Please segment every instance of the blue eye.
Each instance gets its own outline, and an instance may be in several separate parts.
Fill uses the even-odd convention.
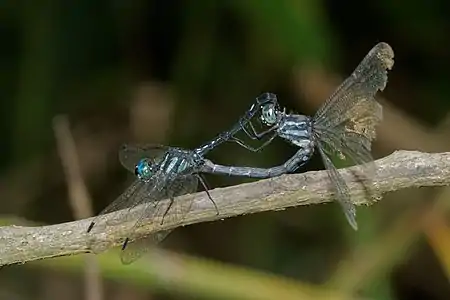
[[[143,158],[145,159],[142,159],[136,164],[135,169],[135,175],[140,179],[147,179],[151,177],[153,172],[151,162],[147,159]]]

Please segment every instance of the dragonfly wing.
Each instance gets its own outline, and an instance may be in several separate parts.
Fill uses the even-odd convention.
[[[134,174],[135,166],[141,159],[145,158],[150,159],[154,163],[158,163],[164,154],[169,148],[169,147],[157,144],[135,144],[133,145],[129,144],[125,144],[120,147],[119,154],[119,160],[126,169]]]
[[[359,114],[367,115],[369,109],[362,102],[368,102],[375,101],[374,97],[377,91],[383,91],[387,83],[387,71],[393,67],[394,61],[393,59],[394,55],[392,48],[386,43],[380,43],[374,46],[353,72],[336,90],[327,100],[323,106],[319,109],[314,117],[315,127],[319,130],[337,126],[348,119],[355,121],[362,119]],[[376,109],[372,114],[380,113],[380,110]],[[375,120],[381,119],[381,116],[374,116]],[[371,120],[366,118],[365,121],[366,125]],[[355,123],[354,125],[359,128],[361,124]]]
[[[371,178],[375,172],[375,167],[371,153],[371,145],[376,136],[375,127],[371,126],[379,122],[374,119],[366,122],[365,124],[363,119],[358,123],[362,127],[357,128],[351,124],[351,121],[343,123],[333,128],[329,128],[315,133],[315,139],[321,141],[327,145],[329,149],[333,149],[335,153],[338,153],[341,158],[347,158],[352,160],[356,164],[362,165],[362,167],[367,178]],[[366,106],[373,106],[377,105],[381,111],[381,107],[377,102],[373,101]],[[375,114],[371,114],[368,112],[365,119],[375,118]]]
[[[362,165],[363,176],[367,186],[371,186],[371,192],[375,191],[371,183],[371,179],[375,173],[376,169],[371,152],[371,145],[376,136],[376,126],[382,121],[382,107],[375,99],[375,93],[384,90],[388,80],[387,71],[393,67],[394,61],[394,54],[392,49],[387,43],[379,43],[370,51],[353,72],[337,89],[317,112],[313,119],[313,133],[318,145],[323,147],[322,152],[337,153],[339,158],[350,158],[354,163]],[[324,158],[324,163],[330,164],[331,160],[326,162]]]
[[[99,230],[104,230],[107,225],[115,225],[121,223],[130,223],[134,220],[142,218],[142,213],[147,211],[146,207],[140,211],[134,210],[132,209],[141,204],[146,205],[143,207],[153,206],[151,195],[154,195],[153,187],[146,182],[139,180],[135,180],[130,187],[102,211],[100,213],[91,223],[87,231],[89,233],[94,228],[99,228]],[[127,236],[131,235],[135,227],[131,226],[126,228],[124,234]],[[110,217],[106,218],[106,214],[117,211],[113,219]]]
[[[339,173],[333,164],[331,160],[325,151],[324,152],[325,147],[322,143],[318,146],[318,150],[323,160],[325,166],[333,188],[335,191],[336,197],[342,208],[349,224],[356,230],[358,229],[356,218],[356,209],[353,203],[351,202],[349,190],[343,178]]]
[[[189,174],[187,175],[181,175],[173,181],[169,188],[168,193],[169,198],[172,199],[179,196],[187,194],[192,194],[197,190],[198,184],[198,178],[194,175]],[[190,210],[192,206],[194,200],[194,196],[192,195],[181,201],[174,201],[171,207],[169,212],[165,214],[163,211],[159,211],[159,216],[165,215],[164,222],[177,223],[182,221]]]
[[[164,189],[160,190],[158,196],[161,200],[166,198],[170,201],[154,201],[153,205],[149,205],[144,209],[146,210],[137,221],[133,227],[132,232],[137,228],[148,222],[153,222],[154,225],[162,225],[164,221],[172,223],[176,223],[182,220],[191,207],[193,198],[185,199],[185,201],[176,201],[174,198],[185,194],[194,192],[197,188],[198,180],[194,175],[180,175],[172,181],[167,183]],[[128,264],[138,259],[152,246],[164,240],[170,233],[172,229],[167,230],[162,230],[148,236],[125,245],[121,252],[121,259],[124,264]]]
[[[354,163],[361,166],[362,173],[358,174],[365,183],[373,198],[377,198],[380,194],[372,184],[372,179],[376,172],[376,167],[371,154],[371,146],[376,137],[376,127],[382,119],[382,108],[380,104],[373,99],[369,99],[363,94],[353,93],[354,100],[353,106],[349,107],[346,113],[341,116],[341,121],[337,122],[330,121],[326,127],[320,124],[314,128],[314,134],[315,140],[320,140],[322,143],[327,145],[327,149],[333,149],[333,153],[339,153],[338,157],[349,159]]]
[[[122,249],[120,257],[122,263],[126,265],[132,263],[137,260],[150,249],[151,245],[156,244],[165,239],[173,230],[163,230],[149,236],[126,244],[124,248]]]
[[[117,213],[115,220],[124,220],[125,215],[127,214],[130,209],[142,203],[146,199],[140,196],[145,190],[146,188],[145,182],[139,180],[135,180],[123,193],[105,208],[95,217],[89,228],[88,232],[92,229],[94,225],[100,223],[100,221],[106,219],[106,224],[113,224],[116,222],[111,219],[107,219],[105,215],[109,213],[117,211],[122,211]]]

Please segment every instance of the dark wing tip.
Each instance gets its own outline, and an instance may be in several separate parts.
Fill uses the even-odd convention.
[[[388,44],[384,42],[380,42],[372,48],[369,55],[374,54],[376,55],[386,69],[391,70],[394,64],[394,52],[391,46]]]

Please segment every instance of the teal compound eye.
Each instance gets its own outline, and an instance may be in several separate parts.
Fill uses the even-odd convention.
[[[135,169],[135,175],[140,179],[149,179],[153,174],[153,168],[151,160],[147,158],[143,158],[136,164]]]

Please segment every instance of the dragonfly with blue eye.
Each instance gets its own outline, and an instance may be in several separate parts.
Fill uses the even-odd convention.
[[[222,143],[231,139],[266,105],[277,101],[276,97],[268,92],[256,98],[255,102],[250,108],[231,129],[219,135],[209,142],[193,150],[157,145],[124,145],[119,152],[119,159],[122,165],[137,177],[127,190],[101,212],[90,224],[88,232],[92,231],[95,225],[109,213],[119,210],[114,219],[123,222],[127,220],[134,222],[133,226],[125,232],[126,238],[122,246],[121,259],[124,264],[129,264],[137,259],[153,244],[161,242],[172,230],[161,230],[144,239],[139,239],[130,243],[131,237],[136,229],[146,224],[158,225],[157,219],[161,225],[170,218],[170,225],[182,220],[191,207],[193,199],[182,201],[174,201],[174,197],[195,192],[199,182],[208,195],[218,215],[219,211],[214,201],[209,194],[206,182],[200,174],[205,161],[204,156],[210,151]],[[138,205],[143,205],[142,209],[133,213]],[[106,220],[106,224],[112,224],[113,220]],[[161,201],[168,198],[170,201]]]
[[[295,171],[309,161],[315,149],[320,153],[337,198],[342,207],[349,224],[356,230],[357,226],[355,205],[351,202],[349,188],[331,160],[332,155],[343,160],[349,159],[362,167],[361,178],[373,198],[380,197],[370,181],[376,170],[371,153],[371,144],[376,136],[375,127],[382,119],[382,108],[375,98],[375,94],[379,91],[383,91],[387,83],[387,71],[393,67],[394,61],[394,54],[392,49],[387,43],[379,43],[373,47],[353,72],[336,90],[319,109],[313,117],[296,114],[287,114],[285,110],[281,110],[277,101],[265,104],[261,109],[260,122],[269,128],[259,133],[251,122],[240,125],[249,138],[256,140],[268,138],[258,149],[251,147],[235,136],[231,139],[251,151],[258,151],[265,147],[277,136],[300,148],[295,154],[282,165],[270,168],[260,168],[224,166],[205,161],[202,172],[209,173],[243,176],[257,178],[268,178]]]
[[[375,137],[375,126],[382,120],[382,107],[374,98],[376,92],[385,88],[387,81],[387,70],[392,69],[394,53],[387,43],[379,43],[370,51],[354,71],[329,98],[313,117],[288,113],[280,109],[276,96],[270,93],[262,94],[247,112],[232,129],[194,150],[188,150],[162,146],[124,147],[120,153],[120,160],[125,167],[136,174],[138,178],[120,197],[99,214],[129,208],[121,213],[130,214],[130,210],[140,204],[145,204],[144,210],[138,212],[137,220],[130,233],[145,223],[160,219],[161,224],[167,215],[181,221],[190,208],[192,201],[175,202],[174,197],[195,191],[199,181],[207,188],[199,173],[208,173],[259,178],[267,178],[293,172],[306,163],[311,157],[315,148],[320,153],[334,188],[337,199],[342,206],[347,219],[352,227],[357,229],[356,210],[350,199],[348,187],[329,157],[335,153],[340,158],[349,158],[358,164],[364,165],[368,183],[375,170],[371,153],[371,144]],[[218,165],[204,158],[205,154],[225,141],[234,141],[251,151],[259,151],[278,136],[299,147],[297,153],[282,165],[270,168],[237,167]],[[139,240],[128,246],[128,237],[123,244],[121,257],[123,263],[130,263],[140,256],[147,247],[147,240]],[[235,136],[238,131],[244,131],[250,139],[259,140],[269,135],[267,141],[257,148],[253,148]],[[270,128],[258,133],[251,121],[258,112],[261,112],[260,121]],[[154,242],[161,242],[172,230],[162,230],[149,237]],[[92,229],[99,219],[95,219],[89,227],[88,232]],[[169,205],[163,205],[161,199],[170,199]]]

